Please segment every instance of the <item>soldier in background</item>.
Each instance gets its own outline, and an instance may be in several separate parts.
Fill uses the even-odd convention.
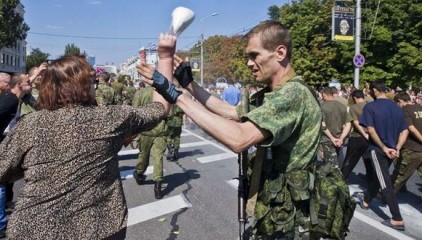
[[[134,98],[135,92],[136,94],[136,89],[133,84],[133,81],[129,80],[127,80],[127,86],[123,92],[123,95],[124,99],[123,103],[127,105],[132,105],[132,102]]]
[[[176,105],[174,104],[171,108],[168,118],[167,123],[168,128],[169,126],[169,134],[167,140],[167,147],[168,151],[167,156],[167,160],[174,161],[178,160],[179,156],[180,141],[180,137],[182,132],[183,118],[184,113],[182,109]]]
[[[115,93],[115,103],[116,105],[120,105],[123,104],[123,92],[124,92],[126,87],[125,84],[122,83],[123,80],[122,79],[117,77],[118,76],[113,76],[113,80],[111,84],[109,85],[114,89]]]
[[[109,86],[109,77],[108,73],[104,72],[103,72],[99,74],[98,79],[98,85],[96,91],[96,98],[97,104],[101,106],[114,105],[115,103],[115,93],[114,89]]]
[[[168,133],[168,128],[165,120],[162,120],[156,127],[149,131],[143,132],[140,135],[138,144],[139,154],[133,176],[139,186],[145,183],[146,177],[144,174],[149,165],[150,155],[152,155],[154,166],[153,174],[154,188],[154,194],[156,199],[160,199],[163,197],[161,187],[162,187],[163,173],[163,158],[166,148],[166,141]],[[132,106],[136,107],[148,104],[152,102],[152,97],[154,88],[149,86],[137,91]]]

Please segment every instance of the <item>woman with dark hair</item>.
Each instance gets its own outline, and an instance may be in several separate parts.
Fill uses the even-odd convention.
[[[39,110],[21,119],[15,128],[0,145],[0,185],[24,176],[25,181],[14,211],[9,220],[7,235],[9,239],[124,239],[128,213],[118,168],[117,154],[125,139],[137,133],[151,129],[167,115],[169,105],[160,95],[154,92],[153,103],[137,108],[126,106],[97,106],[95,100],[95,78],[88,63],[84,57],[76,56],[64,56],[49,63],[44,76],[37,105]],[[161,36],[159,47],[174,48],[175,37]],[[161,68],[171,78],[172,67],[167,65]],[[160,54],[160,61],[165,61],[168,56]]]

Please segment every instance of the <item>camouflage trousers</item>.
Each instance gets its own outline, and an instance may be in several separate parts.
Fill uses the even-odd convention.
[[[395,162],[395,167],[393,173],[392,179],[393,183],[394,193],[398,193],[402,187],[406,184],[406,182],[411,176],[415,170],[417,170],[422,181],[422,152],[417,152],[406,149],[403,149],[401,153],[399,158]]]
[[[175,148],[173,149],[179,149],[180,147],[180,142],[182,130],[182,127],[177,127],[169,126],[169,130],[170,134],[168,136],[167,140],[167,144],[171,145]]]
[[[154,165],[153,178],[154,181],[163,181],[163,159],[164,153],[166,149],[166,136],[154,137],[149,136],[141,135],[139,139],[139,143],[138,144],[140,152],[138,158],[136,165],[136,169],[139,174],[144,174],[146,170],[149,165],[150,156],[152,155]]]
[[[341,149],[341,148],[336,147],[329,139],[324,136],[323,136],[318,147],[318,154],[321,160],[325,163],[330,163],[337,168],[339,168],[339,163],[338,156]]]

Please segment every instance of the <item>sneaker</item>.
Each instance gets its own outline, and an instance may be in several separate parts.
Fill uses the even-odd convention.
[[[138,185],[140,185],[144,184],[146,177],[145,175],[141,174],[138,173],[136,169],[133,173],[133,176],[136,181]]]

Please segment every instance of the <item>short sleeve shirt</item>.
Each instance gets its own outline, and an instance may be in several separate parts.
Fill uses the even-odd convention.
[[[363,113],[360,119],[360,125],[367,127],[373,127],[376,131],[380,139],[387,147],[395,149],[398,141],[399,136],[401,132],[407,129],[407,126],[402,109],[399,107],[391,100],[382,98],[366,104],[363,110]],[[379,146],[373,142],[371,138],[370,139],[369,149],[379,149]]]
[[[343,129],[343,125],[346,123],[351,121],[351,118],[347,111],[347,110],[346,106],[339,102],[335,100],[330,100],[332,101],[328,101],[321,103],[321,108],[323,116],[323,120],[333,136],[338,137],[340,137]]]
[[[320,139],[321,123],[321,110],[315,98],[306,86],[300,83],[288,81],[273,92],[266,93],[263,104],[242,117],[242,118],[252,122],[261,128],[271,133],[271,137],[265,140],[261,145],[263,147],[272,147],[273,159],[287,164],[287,172],[306,168],[314,157]]]
[[[349,110],[350,118],[351,116],[351,121],[359,121],[360,118],[363,112],[363,109],[366,104],[366,102],[360,102],[362,103],[357,103],[350,106]],[[360,136],[360,135],[357,131],[357,130],[353,128],[353,130],[351,134],[353,136]]]
[[[421,134],[422,132],[422,106],[421,106],[417,104],[413,104],[409,105],[406,105],[403,109],[405,117],[406,122],[409,126],[413,125]],[[419,140],[416,139],[412,134],[410,132],[408,138],[403,148],[418,152],[422,152],[422,145]]]

